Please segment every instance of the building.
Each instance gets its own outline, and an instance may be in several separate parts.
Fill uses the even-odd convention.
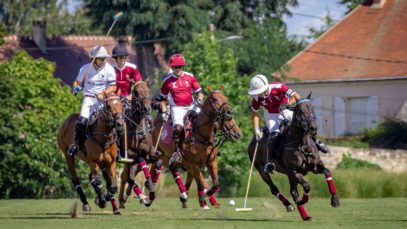
[[[407,121],[407,1],[389,0],[371,0],[359,6],[315,41],[289,61],[290,70],[285,72],[286,75],[299,81],[287,83],[289,86],[305,96],[312,91],[313,102],[319,123],[319,134],[328,137],[357,134],[364,129],[375,127],[379,123],[387,119],[396,119]]]

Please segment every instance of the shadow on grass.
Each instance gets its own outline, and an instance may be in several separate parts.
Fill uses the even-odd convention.
[[[191,221],[189,220],[196,221],[224,221],[249,222],[289,222],[293,223],[298,221],[283,220],[279,219],[250,219],[232,218],[222,218],[218,217],[220,218],[198,218],[200,219],[192,218],[186,219],[188,218],[181,218],[173,219],[175,218],[165,219],[167,220],[171,220],[175,221],[180,220]]]

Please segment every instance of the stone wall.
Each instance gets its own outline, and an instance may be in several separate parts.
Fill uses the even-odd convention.
[[[376,149],[362,149],[346,147],[329,146],[331,153],[327,154],[320,153],[321,157],[324,162],[329,169],[335,169],[337,164],[342,160],[342,154],[350,154],[353,158],[367,161],[371,163],[377,164],[386,171],[391,172],[407,172],[407,150],[398,150]]]

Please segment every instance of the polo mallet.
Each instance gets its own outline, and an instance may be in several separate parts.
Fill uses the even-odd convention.
[[[128,154],[127,137],[127,126],[125,121],[124,123],[124,146],[125,150],[124,153],[124,158],[122,158],[117,162],[124,163],[132,163],[135,161],[132,159],[128,159]]]
[[[235,210],[238,212],[252,211],[252,208],[246,208],[247,201],[250,185],[251,179],[253,168],[255,161],[257,153],[258,146],[258,142],[256,139],[256,144],[255,146],[253,158],[250,171],[249,176],[247,187],[244,203],[244,204],[243,208],[236,208]]]
[[[105,34],[105,38],[108,37],[113,28],[117,21],[119,17],[123,15],[123,12],[121,11],[117,13],[113,16],[113,22],[106,35]],[[95,61],[96,57],[92,58],[91,64],[88,67],[85,73],[85,75],[83,79],[79,84],[82,88],[88,76],[90,69],[91,66],[93,66],[93,64]],[[104,43],[100,43],[99,46],[98,51],[97,49],[96,55],[99,51],[99,48],[104,45],[102,44]]]

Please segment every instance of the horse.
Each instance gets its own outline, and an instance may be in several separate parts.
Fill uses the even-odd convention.
[[[129,187],[135,191],[137,197],[148,207],[150,206],[155,197],[154,185],[147,164],[147,158],[154,162],[157,162],[157,158],[155,154],[155,150],[152,142],[152,130],[153,132],[151,113],[151,96],[150,89],[144,81],[138,81],[133,86],[132,93],[131,108],[129,113],[125,115],[127,126],[129,126],[127,133],[129,158],[134,159],[134,164],[126,164],[121,174],[121,183],[119,193],[119,198],[120,208],[124,208],[124,203],[126,202],[128,195],[123,195],[126,182],[128,183]],[[130,171],[136,163],[138,168],[133,173],[137,174],[138,172],[143,171],[146,179],[146,186],[149,191],[149,197],[146,199],[135,182],[130,175]]]
[[[115,129],[116,127],[124,124],[124,120],[122,112],[122,104],[119,96],[114,93],[110,93],[107,98],[100,101],[104,106],[100,111],[96,111],[97,119],[91,124],[88,123],[86,140],[75,155],[89,166],[91,171],[89,177],[91,183],[97,195],[94,202],[101,208],[105,208],[107,200],[111,202],[114,214],[118,215],[120,212],[116,204],[114,196],[117,190],[116,179],[116,163],[117,149]],[[58,144],[65,157],[66,162],[71,175],[72,182],[78,194],[83,205],[83,210],[87,212],[91,210],[79,181],[76,171],[75,164],[75,157],[67,154],[68,148],[74,141],[74,122],[79,118],[79,113],[74,113],[67,118],[59,129],[58,138]],[[107,184],[107,194],[105,195],[101,178],[99,174],[101,168],[105,180]]]
[[[290,192],[292,197],[303,220],[308,221],[312,220],[305,209],[303,205],[309,201],[311,186],[303,177],[309,172],[316,174],[324,174],[331,194],[331,205],[334,207],[340,207],[340,201],[336,194],[336,189],[333,181],[331,172],[326,168],[319,155],[317,147],[312,138],[317,134],[317,126],[315,113],[310,99],[311,93],[306,98],[298,101],[294,109],[293,118],[291,125],[284,129],[276,150],[280,152],[280,156],[276,164],[276,171],[287,175],[290,183]],[[266,163],[267,153],[267,141],[268,131],[264,130],[262,139],[257,144],[254,136],[252,138],[248,148],[249,159],[253,162],[253,157],[256,145],[258,151],[254,165],[258,171],[261,177],[268,185],[272,194],[278,198],[286,208],[287,212],[294,211],[294,207],[285,197],[274,184],[270,175],[263,171]],[[300,199],[297,189],[298,184],[302,185],[304,193]]]
[[[230,137],[234,142],[242,137],[242,133],[235,121],[233,112],[228,103],[226,96],[221,93],[222,87],[218,90],[213,90],[208,87],[210,93],[202,105],[201,110],[191,121],[191,127],[184,127],[184,132],[181,137],[180,148],[183,155],[183,160],[181,164],[175,164],[169,168],[178,187],[180,192],[180,198],[183,208],[186,208],[187,192],[192,181],[191,177],[195,179],[198,189],[198,194],[200,206],[203,210],[208,210],[205,199],[205,195],[210,197],[210,203],[216,207],[220,207],[213,195],[219,191],[218,170],[218,166],[216,158],[217,152],[214,133],[216,127],[223,131],[227,137]],[[172,143],[166,144],[160,141],[157,150],[163,153],[162,157],[164,165],[168,165],[169,159],[174,151]],[[157,141],[161,127],[163,126],[163,120],[159,114],[154,121],[154,125],[153,140]],[[213,186],[206,192],[208,186],[200,171],[203,166],[207,167],[213,182]],[[187,187],[185,187],[178,171],[181,167],[188,171]],[[188,120],[188,113],[183,120]],[[152,169],[154,173],[155,166],[153,165]]]

